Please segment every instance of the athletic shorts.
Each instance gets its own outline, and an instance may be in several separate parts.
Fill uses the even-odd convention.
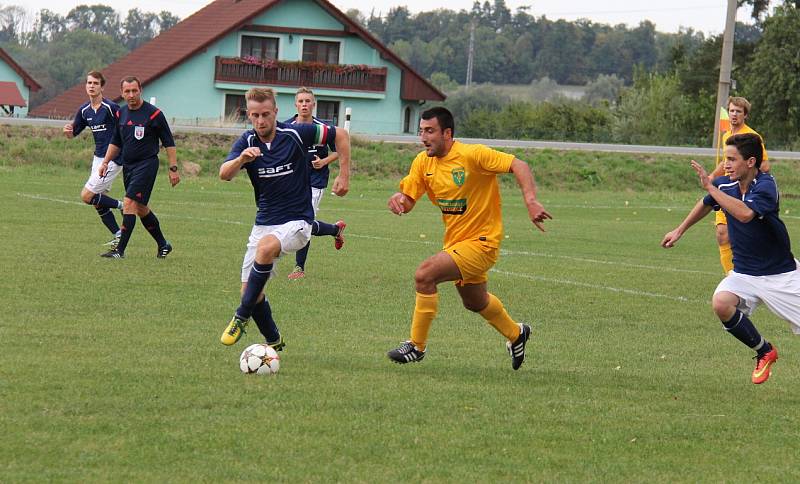
[[[456,285],[461,286],[468,284],[478,284],[488,282],[488,272],[494,265],[498,258],[499,252],[499,248],[491,247],[484,242],[479,240],[469,240],[456,243],[443,250],[450,255],[460,270],[462,278],[454,282]]]
[[[318,212],[321,200],[324,193],[324,188],[319,188],[311,187],[312,195],[312,202],[315,218]]]
[[[308,244],[311,236],[311,224],[301,220],[287,222],[286,224],[266,226],[262,225],[254,225],[250,234],[242,266],[241,277],[241,282],[247,282],[251,269],[254,265],[257,247],[260,240],[267,235],[273,235],[280,241],[281,247],[281,253],[275,259],[273,263],[273,268],[269,278],[275,277],[276,273],[277,262],[279,258],[285,254],[296,252]]]
[[[715,211],[715,226],[718,225],[727,225],[727,221],[725,213],[723,210],[719,210]]]
[[[143,205],[147,205],[153,189],[158,171],[159,165],[158,158],[150,160],[146,160],[133,163],[125,163],[123,166],[123,177],[125,188],[125,197],[129,198]]]
[[[767,276],[753,276],[732,272],[720,282],[714,293],[725,291],[736,294],[740,300],[738,307],[742,312],[748,315],[752,314],[761,302],[774,314],[788,322],[793,333],[800,335],[800,268],[795,271]]]
[[[95,156],[94,155],[91,169],[90,176],[85,184],[85,188],[89,191],[95,194],[102,194],[108,192],[111,188],[113,182],[122,170],[121,166],[111,160],[108,165],[108,169],[104,177],[100,177],[99,172],[99,166],[101,165],[104,158]]]

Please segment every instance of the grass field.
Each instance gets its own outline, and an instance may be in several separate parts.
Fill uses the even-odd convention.
[[[333,250],[331,238],[313,241],[305,280],[286,280],[293,261],[280,261],[280,277],[268,285],[268,296],[287,343],[280,374],[273,378],[242,375],[237,356],[247,344],[260,340],[254,327],[235,348],[222,347],[217,339],[238,302],[239,266],[254,214],[252,194],[245,178],[227,184],[208,177],[188,179],[172,190],[161,172],[151,203],[176,251],[165,260],[155,259],[156,246],[139,224],[123,261],[98,258],[108,236],[93,210],[77,200],[86,172],[66,168],[0,167],[0,268],[0,482],[138,482],[235,481],[328,482],[516,482],[547,481],[682,482],[800,481],[796,459],[800,376],[800,339],[792,337],[787,325],[762,308],[752,319],[782,353],[768,384],[751,385],[752,353],[723,331],[707,303],[721,275],[710,221],[691,230],[674,250],[661,250],[657,244],[700,196],[700,192],[541,192],[540,198],[555,217],[544,235],[531,226],[516,189],[504,189],[506,240],[489,284],[515,318],[531,321],[534,333],[525,365],[514,373],[502,339],[478,316],[461,309],[454,288],[445,283],[425,362],[403,366],[391,364],[384,353],[407,337],[413,302],[413,268],[440,248],[441,219],[427,201],[406,217],[394,217],[384,206],[397,181],[354,180],[347,198],[324,197],[320,219],[348,221],[347,242],[341,253]],[[800,200],[783,201],[789,233],[800,241]]]

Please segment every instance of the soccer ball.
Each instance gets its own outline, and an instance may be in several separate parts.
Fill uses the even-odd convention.
[[[280,365],[280,357],[276,351],[270,346],[266,344],[252,344],[243,351],[240,357],[240,368],[243,373],[254,374],[274,375],[279,371]]]

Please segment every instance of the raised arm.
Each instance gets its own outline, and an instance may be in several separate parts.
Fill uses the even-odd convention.
[[[537,189],[532,172],[528,164],[516,158],[512,162],[510,172],[513,173],[522,192],[524,202],[527,208],[530,219],[538,229],[544,232],[543,222],[547,219],[552,219],[552,217],[537,199]]]
[[[337,154],[339,161],[339,172],[334,181],[332,188],[333,193],[338,196],[343,196],[347,194],[349,190],[349,184],[351,163],[350,150],[350,136],[346,129],[336,129],[335,143],[337,150]]]
[[[691,164],[692,168],[697,172],[701,182],[701,186],[713,197],[717,204],[727,212],[731,216],[741,222],[746,223],[752,220],[755,216],[755,212],[741,200],[726,194],[717,187],[712,184],[709,176],[706,176],[704,169],[701,165],[692,159]]]
[[[222,164],[219,171],[219,175],[222,180],[229,181],[233,179],[241,169],[243,165],[247,164],[257,157],[261,155],[261,150],[257,147],[249,147],[242,151],[238,157],[227,161]]]

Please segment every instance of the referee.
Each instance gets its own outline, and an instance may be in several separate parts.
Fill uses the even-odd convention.
[[[138,216],[158,246],[156,257],[164,258],[172,251],[172,247],[162,233],[158,219],[148,206],[149,199],[154,185],[159,166],[158,154],[160,143],[165,147],[169,163],[169,180],[173,187],[180,182],[175,144],[171,131],[164,115],[160,110],[142,99],[141,83],[137,77],[129,76],[121,80],[121,93],[127,104],[121,108],[117,115],[116,128],[102,163],[98,169],[101,177],[106,175],[110,160],[117,159],[120,152],[119,161],[122,165],[125,194],[123,202],[123,220],[120,240],[118,246],[100,256],[108,258],[123,258]]]

